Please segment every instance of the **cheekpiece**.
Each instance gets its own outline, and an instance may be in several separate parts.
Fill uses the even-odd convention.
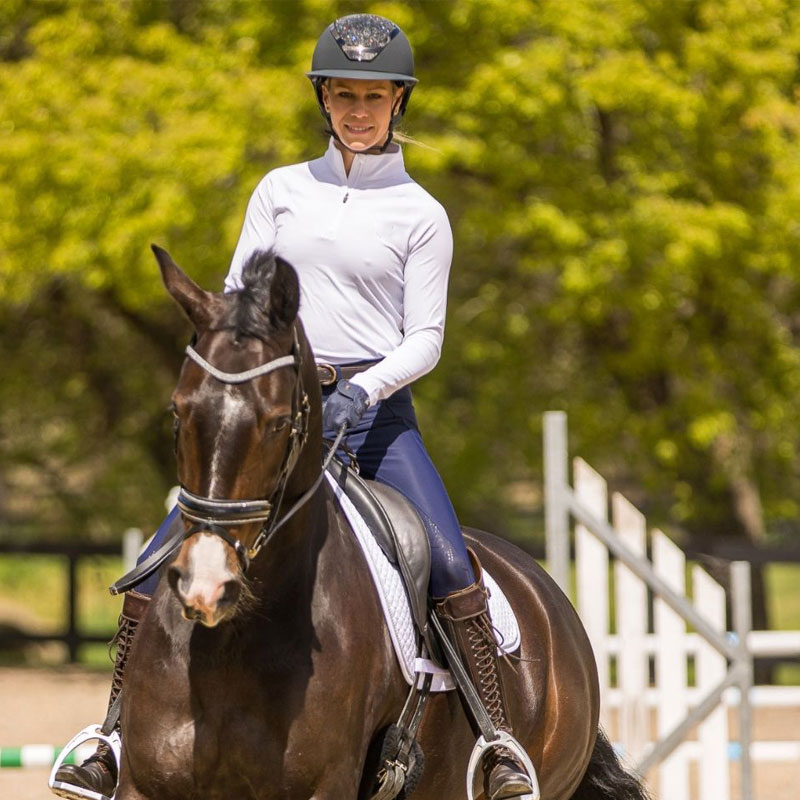
[[[352,14],[336,20],[329,26],[336,41],[350,61],[371,61],[377,57],[395,36],[399,33],[400,29],[390,20],[372,14]]]

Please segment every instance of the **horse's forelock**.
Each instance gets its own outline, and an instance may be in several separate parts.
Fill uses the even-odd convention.
[[[235,329],[237,336],[252,336],[262,339],[266,339],[275,334],[275,327],[269,313],[272,281],[276,272],[276,261],[270,252],[256,251],[246,262],[241,272],[242,289],[229,295],[233,301],[222,327]]]

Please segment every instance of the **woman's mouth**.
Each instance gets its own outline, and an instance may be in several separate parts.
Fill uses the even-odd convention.
[[[346,125],[347,130],[352,133],[358,135],[368,133],[372,128],[372,126],[366,126]]]

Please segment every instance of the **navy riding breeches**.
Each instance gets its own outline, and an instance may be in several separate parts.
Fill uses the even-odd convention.
[[[410,388],[405,387],[367,410],[358,425],[348,430],[346,442],[356,455],[362,477],[379,481],[397,490],[413,503],[424,521],[431,548],[431,571],[430,592],[432,597],[439,598],[473,584],[475,577],[457,517],[444,485],[427,452],[418,428]],[[324,431],[325,438],[335,439],[335,431]],[[323,390],[324,398],[333,393],[334,386]]]
[[[379,481],[396,489],[413,503],[424,521],[431,548],[431,571],[430,592],[432,597],[440,598],[473,584],[475,577],[456,515],[443,483],[426,450],[419,432],[410,389],[405,387],[367,410],[358,425],[348,430],[346,440],[348,446],[356,455],[362,477]],[[176,507],[164,521],[149,545],[139,558],[140,563],[159,547],[178,511]],[[136,588],[140,593],[151,594],[155,589],[157,576],[151,576]],[[335,390],[333,386],[323,388],[323,397],[327,398]],[[335,431],[324,431],[324,437],[335,439]]]

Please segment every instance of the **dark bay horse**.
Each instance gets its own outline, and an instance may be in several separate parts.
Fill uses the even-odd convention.
[[[204,292],[175,265],[165,251],[154,247],[166,287],[196,327],[195,355],[185,362],[174,395],[179,479],[191,502],[239,515],[236,525],[195,531],[187,520],[187,535],[174,561],[164,570],[128,663],[121,719],[123,754],[117,800],[365,800],[370,797],[383,733],[399,715],[407,693],[364,558],[325,481],[318,485],[322,449],[321,396],[313,357],[297,317],[299,290],[295,271],[282,260],[259,254],[244,269],[245,290],[227,295]],[[607,740],[598,730],[599,693],[593,651],[570,603],[536,562],[512,545],[486,533],[471,532],[467,540],[502,587],[521,620],[521,661],[501,664],[515,733],[532,758],[545,800],[642,800],[646,796],[637,781],[620,767]],[[457,800],[466,796],[465,775],[474,737],[457,694],[433,695],[419,733],[427,768],[413,796],[422,800]],[[266,542],[260,537],[266,513],[279,517],[305,496],[307,501]]]

